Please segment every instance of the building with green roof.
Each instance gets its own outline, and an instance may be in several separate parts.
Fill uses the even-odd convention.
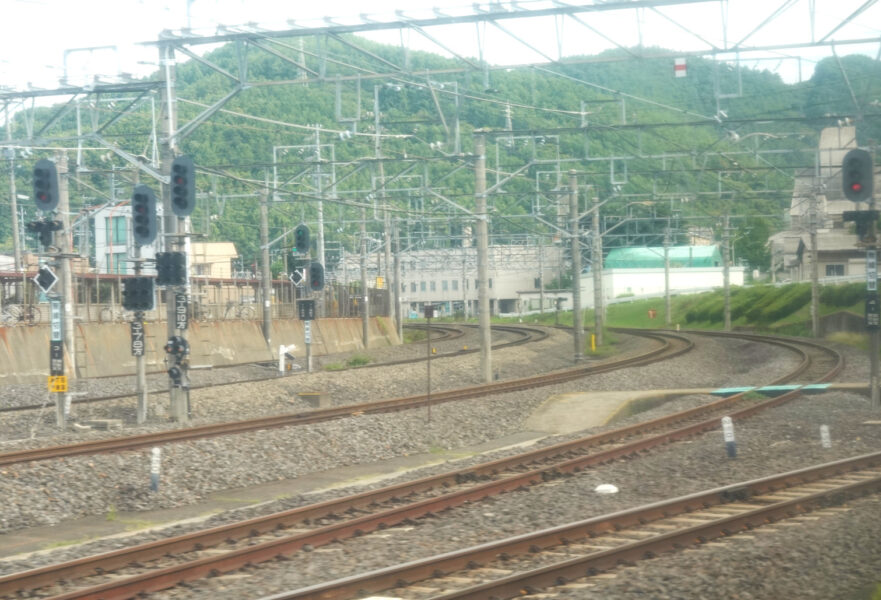
[[[664,268],[664,247],[632,247],[611,250],[604,261],[604,269],[655,268]],[[721,267],[723,263],[721,253],[718,247],[714,245],[701,245],[699,246],[670,246],[669,251],[670,268]]]

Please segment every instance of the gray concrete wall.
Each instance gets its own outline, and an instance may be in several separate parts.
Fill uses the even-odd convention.
[[[190,361],[192,365],[226,365],[240,363],[277,360],[279,344],[297,347],[290,353],[299,358],[305,357],[304,322],[293,319],[275,319],[271,334],[272,348],[267,348],[259,321],[222,321],[202,323],[191,323],[187,335],[191,347]],[[117,375],[135,375],[135,359],[130,352],[130,328],[128,323],[90,323],[77,325],[77,368],[79,377],[97,377]],[[0,384],[45,382],[49,371],[49,325],[38,325],[31,327],[0,328]],[[322,319],[312,321],[312,354],[316,356],[363,349],[362,336],[362,322],[360,318]],[[145,323],[147,371],[165,370],[166,323]],[[400,344],[392,321],[384,317],[373,317],[369,325],[369,343],[372,348]]]

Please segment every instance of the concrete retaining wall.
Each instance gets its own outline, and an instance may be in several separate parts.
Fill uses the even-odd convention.
[[[218,365],[277,360],[279,344],[297,346],[291,353],[298,358],[305,357],[304,322],[292,319],[275,319],[272,326],[271,339],[272,348],[268,348],[262,334],[262,324],[258,321],[222,321],[202,323],[191,323],[187,335],[191,347],[190,360],[192,365]],[[77,367],[79,377],[97,377],[117,375],[135,375],[135,360],[130,351],[130,328],[128,323],[91,323],[76,325]],[[49,325],[38,325],[33,327],[0,328],[0,383],[45,383],[49,370]],[[312,356],[362,350],[362,322],[360,318],[339,319],[321,319],[312,321]],[[145,323],[147,371],[164,370],[164,346],[167,340],[166,323]],[[376,347],[400,344],[393,322],[385,317],[370,318],[368,333],[370,347]]]

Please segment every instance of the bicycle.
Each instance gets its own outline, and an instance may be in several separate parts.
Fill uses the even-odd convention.
[[[235,318],[244,319],[254,319],[256,316],[256,309],[250,304],[241,303],[237,304],[232,301],[229,301],[226,306],[224,314],[224,319],[231,319]]]
[[[0,314],[0,323],[8,327],[20,325],[33,326],[41,321],[41,311],[36,305],[18,305],[14,304],[5,306]]]

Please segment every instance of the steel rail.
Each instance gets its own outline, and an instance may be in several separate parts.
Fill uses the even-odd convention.
[[[434,404],[538,387],[655,360],[671,357],[663,337],[653,333],[642,333],[646,337],[662,340],[662,346],[642,354],[602,365],[578,367],[550,374],[498,382],[451,390],[432,392],[430,399],[425,395],[418,395],[374,402],[362,403],[298,413],[179,429],[17,451],[0,453],[0,466],[58,458],[135,449],[173,442],[183,441],[283,427],[304,425],[364,414],[376,414],[422,407],[430,402]]]
[[[239,559],[247,562],[257,562],[268,553],[290,553],[306,545],[317,546],[333,540],[395,524],[405,520],[507,491],[541,483],[564,472],[580,471],[588,466],[602,463],[718,427],[718,420],[714,419],[620,447],[574,458],[565,459],[574,453],[648,431],[704,413],[733,405],[734,398],[726,398],[708,405],[652,421],[486,463],[465,469],[388,487],[350,497],[295,509],[189,534],[165,541],[154,542],[114,552],[0,578],[0,592],[29,589],[58,580],[93,573],[100,567],[103,572],[134,562],[143,562],[162,555],[216,545],[226,540],[259,534],[331,514],[341,514],[352,509],[406,497],[428,490],[445,490],[463,482],[476,481],[505,472],[502,480],[477,484],[470,488],[448,492],[439,497],[412,502],[402,510],[385,510],[327,527],[244,549],[245,556]],[[125,597],[129,589],[160,589],[179,579],[192,579],[200,576],[211,559],[189,561],[188,566],[133,577],[122,583],[131,587],[100,586],[100,597]],[[512,470],[554,458],[559,462],[511,475]],[[230,565],[238,552],[232,551],[225,557]],[[68,598],[92,597],[73,593]],[[754,412],[757,407],[749,407],[743,414]],[[765,404],[776,404],[778,399]]]
[[[521,333],[521,339],[501,343],[492,346],[496,349],[523,344],[532,341],[539,341],[547,337],[547,332],[532,328],[511,328],[501,329],[508,332]],[[191,385],[189,389],[196,390],[240,384],[253,383],[277,379],[276,375],[244,378],[236,381]],[[465,329],[456,325],[433,325],[430,329],[444,332],[435,341],[439,342],[457,339],[465,335]],[[77,398],[72,399],[73,404],[100,402],[130,398],[134,398],[134,391],[118,394]],[[370,363],[346,369],[360,369],[391,366],[420,362],[427,359],[423,357],[402,359],[377,363]],[[10,412],[21,412],[29,410],[40,410],[44,408],[43,404],[28,405],[7,407],[0,407],[0,413]],[[210,370],[221,370],[266,364],[267,363],[251,362],[222,365],[212,365]],[[457,356],[479,351],[479,349],[472,350],[459,350],[433,355],[432,360]],[[168,392],[167,388],[156,388],[147,393],[161,393]],[[427,328],[419,324],[412,324],[405,327],[423,330]],[[93,378],[98,380],[103,379],[119,378],[119,375]],[[164,371],[152,371],[147,375],[155,375],[164,373]],[[534,331],[536,335],[529,335],[526,331]],[[277,363],[273,362],[273,369],[277,368]]]
[[[507,599],[523,595],[523,590],[536,591],[617,567],[621,564],[652,557],[658,553],[691,546],[805,512],[811,508],[854,496],[881,491],[881,452],[879,452],[722,487],[489,543],[274,595],[262,600],[341,600],[365,593],[375,593],[416,583],[423,587],[430,587],[430,578],[441,579],[448,574],[462,580],[471,569],[480,569],[503,555],[509,560],[512,556],[531,554],[550,548],[561,547],[571,548],[582,540],[596,539],[602,545],[602,533],[614,533],[620,536],[625,528],[642,528],[684,514],[694,517],[697,511],[737,504],[744,508],[730,515],[633,541],[609,549],[590,552],[574,558],[435,596],[433,600]],[[820,491],[814,486],[806,486],[807,491],[794,498],[771,502],[774,492],[862,471],[858,481],[849,480]]]

